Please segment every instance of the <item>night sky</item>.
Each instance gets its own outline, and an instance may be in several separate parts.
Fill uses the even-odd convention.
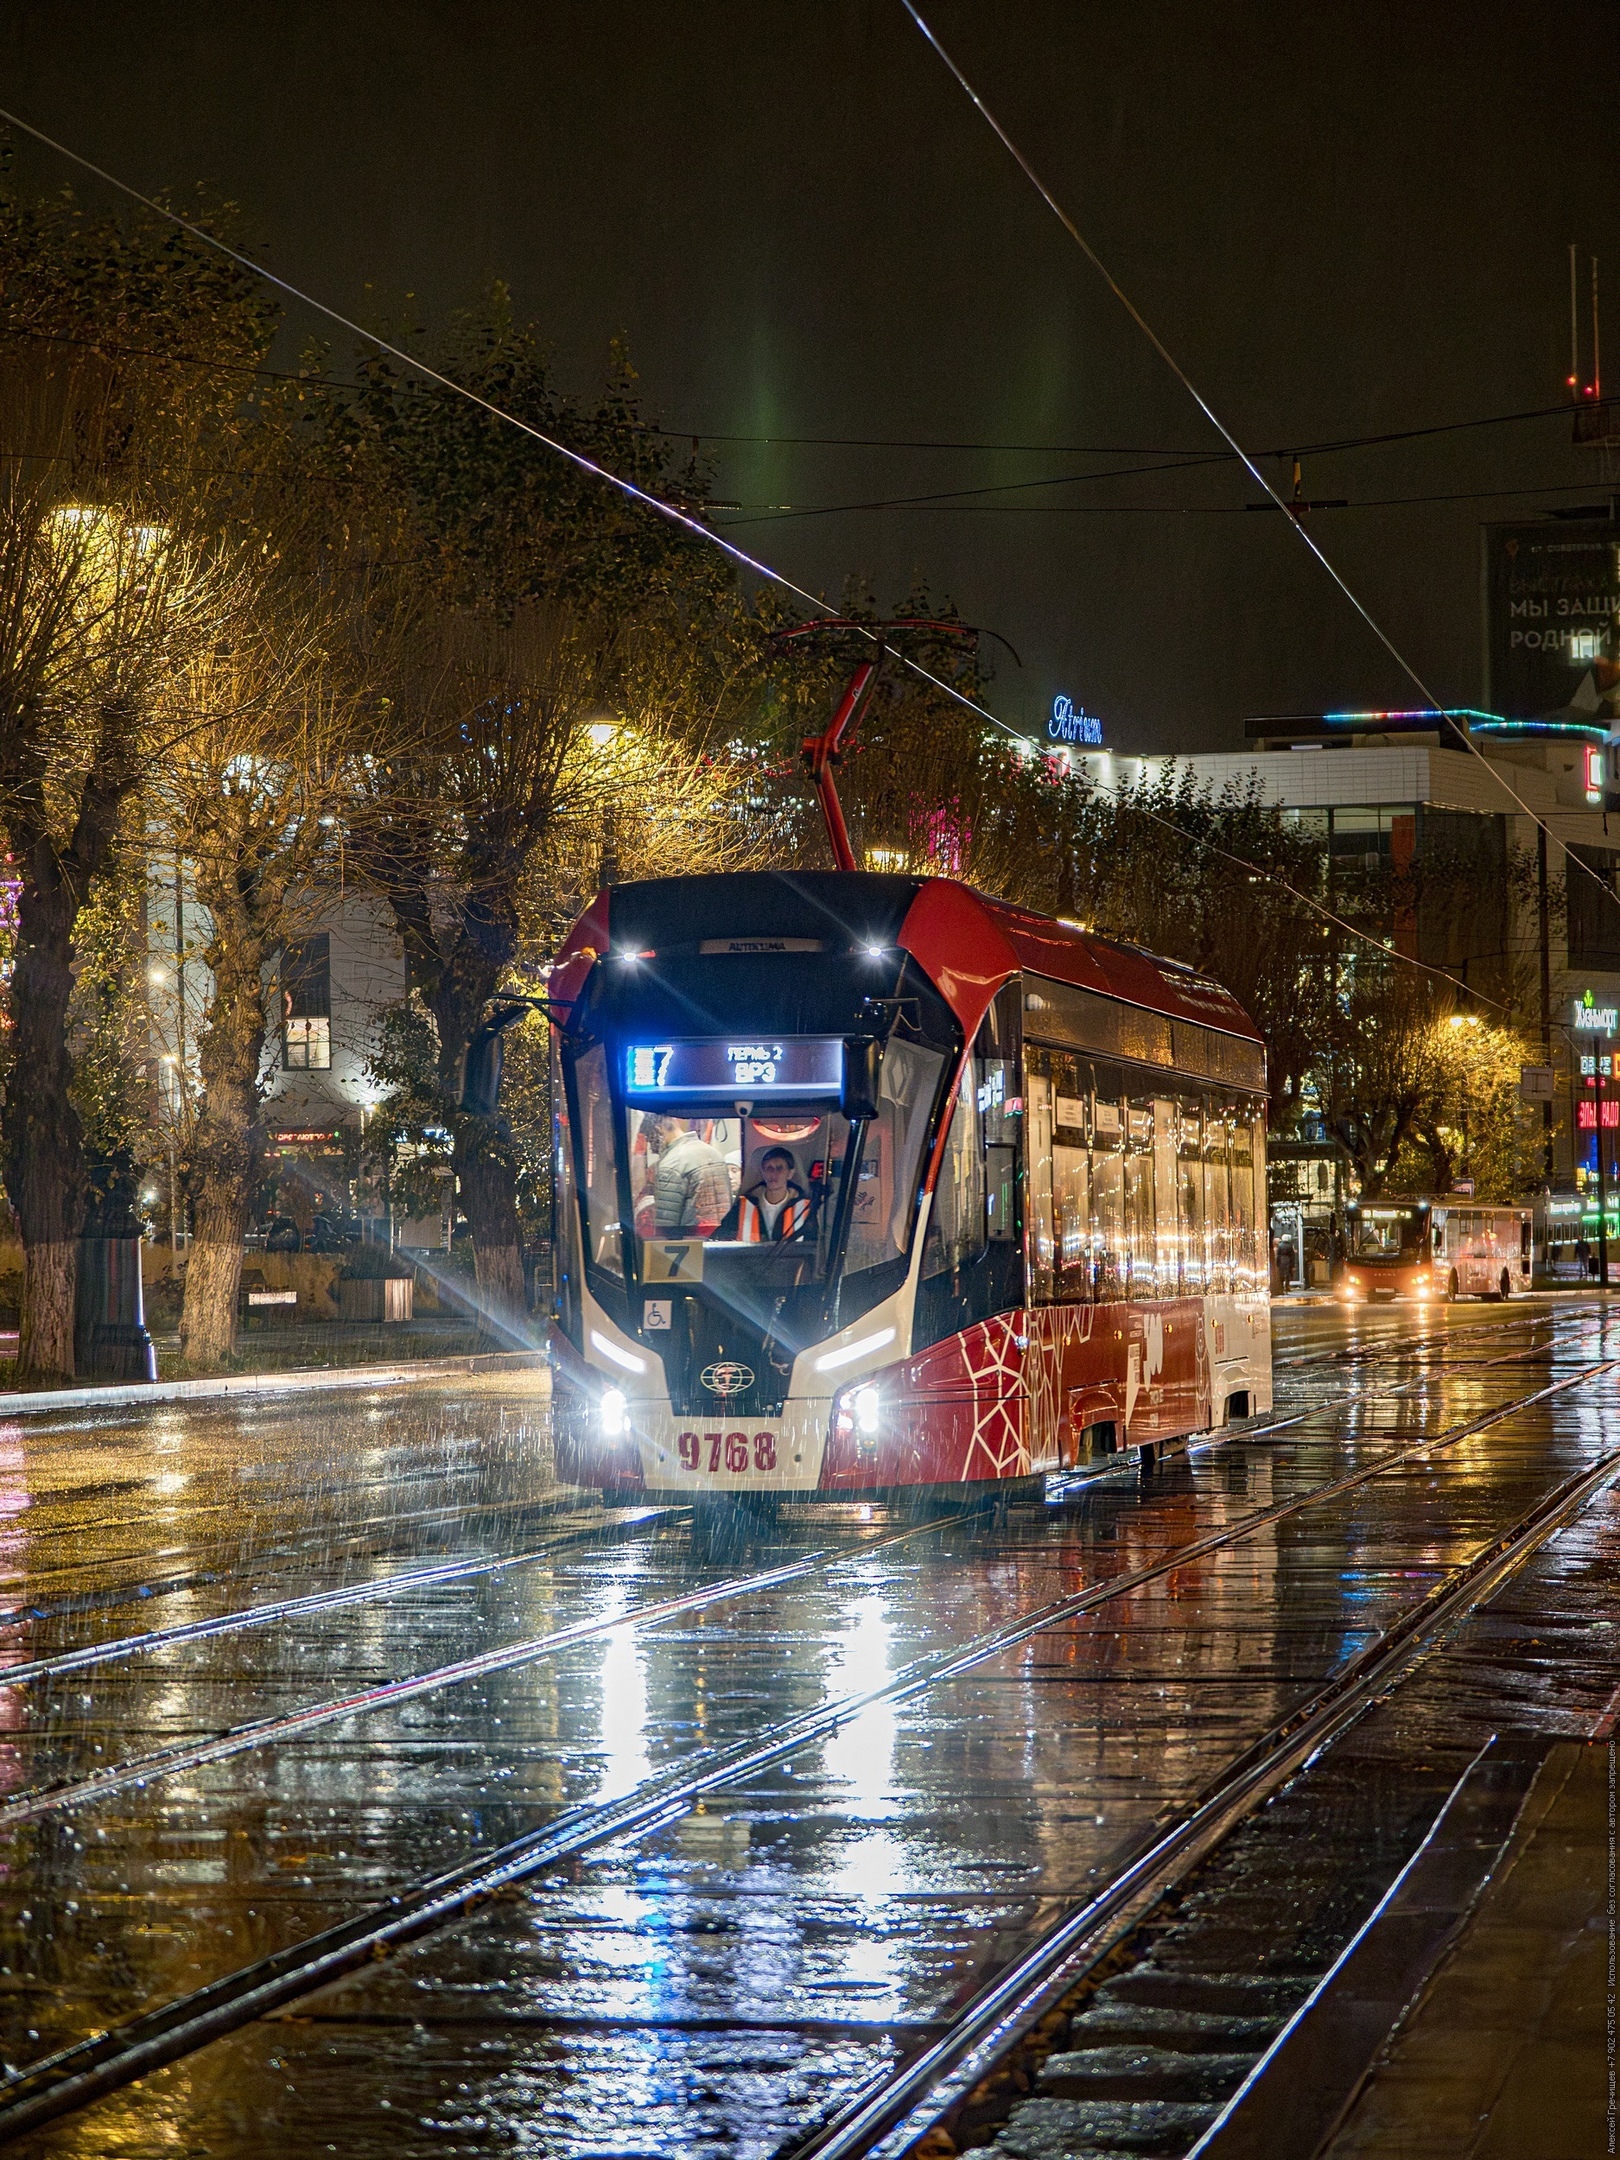
[[[1242,511],[1258,490],[1229,466],[977,496],[976,505],[780,513],[1084,474],[1220,445],[972,110],[894,0],[428,5],[402,0],[135,0],[52,8],[11,0],[0,16],[1,101],[147,190],[210,181],[240,202],[275,266],[347,311],[455,307],[500,275],[555,342],[562,379],[588,388],[623,331],[655,417],[700,436],[879,438],[992,448],[890,449],[710,443],[735,536],[804,583],[836,594],[850,571],[897,598],[915,573],[1015,644],[1025,665],[1002,664],[991,702],[1021,725],[1037,727],[1058,690],[1087,706],[1122,749],[1236,746],[1247,715],[1415,701],[1398,672],[1279,517]],[[1620,390],[1620,217],[1611,144],[1620,14],[1611,4],[1244,5],[932,0],[933,24],[1204,392],[1249,445],[1269,449],[1546,407],[1562,397],[1568,365],[1568,243],[1590,253],[1600,256],[1615,387]],[[1306,460],[1306,492],[1361,501],[1466,494],[1494,498],[1322,512],[1311,527],[1443,700],[1480,700],[1479,521],[1603,496],[1605,474],[1572,451],[1563,418]],[[61,162],[30,147],[17,160],[26,183],[60,184]]]

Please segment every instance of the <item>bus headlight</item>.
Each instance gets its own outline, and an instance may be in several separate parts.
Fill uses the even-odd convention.
[[[874,1387],[863,1387],[856,1391],[853,1398],[853,1405],[857,1429],[862,1435],[871,1436],[879,1432],[881,1401],[879,1391]]]
[[[598,1412],[602,1435],[607,1438],[617,1438],[623,1435],[627,1426],[627,1409],[626,1398],[619,1389],[609,1388],[599,1397]]]

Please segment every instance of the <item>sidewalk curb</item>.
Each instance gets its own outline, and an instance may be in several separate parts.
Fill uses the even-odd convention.
[[[285,1371],[77,1388],[0,1395],[0,1418],[58,1409],[154,1404],[163,1402],[352,1387],[396,1387],[415,1381],[534,1369],[546,1370],[550,1361],[543,1347],[533,1350],[411,1361],[390,1365],[290,1369]]]

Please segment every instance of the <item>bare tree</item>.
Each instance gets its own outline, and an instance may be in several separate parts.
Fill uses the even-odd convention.
[[[374,707],[330,665],[317,598],[303,608],[283,589],[240,634],[197,655],[185,681],[190,720],[171,745],[149,788],[154,838],[186,865],[202,923],[198,954],[209,984],[197,1048],[199,1095],[182,1162],[196,1223],[181,1316],[181,1346],[188,1365],[203,1370],[225,1363],[234,1350],[245,1231],[263,1156],[262,1098],[271,973],[284,947],[309,933],[335,881],[338,820],[359,784],[363,758],[377,743]]]
[[[33,1381],[72,1376],[76,1246],[85,1211],[86,1170],[67,1020],[76,962],[76,929],[142,772],[167,687],[229,598],[236,578],[215,547],[199,498],[234,429],[246,362],[259,358],[276,316],[250,272],[142,212],[129,222],[84,211],[68,193],[30,204],[0,186],[0,810],[18,889],[5,1105],[0,1124],[7,1191],[20,1221],[25,1255],[20,1373]]]
[[[390,677],[391,707],[410,728],[399,755],[369,762],[366,798],[351,822],[351,860],[387,899],[403,938],[412,990],[431,1031],[432,1081],[416,1077],[417,1113],[453,1137],[452,1166],[472,1238],[481,1307],[498,1325],[524,1310],[517,1206],[518,1152],[506,1120],[461,1107],[467,1048],[498,991],[529,981],[560,924],[604,876],[741,858],[752,842],[732,812],[726,754],[703,739],[721,731],[736,673],[694,660],[693,640],[657,623],[638,625],[634,643],[618,619],[566,603],[530,603],[503,621],[463,612],[430,617],[403,640]]]
[[[66,1024],[73,984],[75,927],[143,771],[169,685],[229,602],[235,575],[187,517],[136,485],[107,488],[106,429],[115,412],[98,370],[88,366],[67,375],[41,369],[28,394],[0,404],[0,808],[18,880],[16,958],[9,992],[11,1073],[1,1125],[8,1190],[22,1230],[25,1264],[20,1372],[33,1379],[72,1376],[76,1246],[86,1201],[82,1127],[71,1097],[73,1069]]]

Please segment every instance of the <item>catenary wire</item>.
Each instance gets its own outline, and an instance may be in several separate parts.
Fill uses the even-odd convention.
[[[734,434],[639,421],[631,429],[673,441],[767,447],[837,447],[976,454],[1127,456],[1163,460],[1167,469],[1233,462],[1233,453],[1203,451],[1181,446],[1030,444],[921,439]],[[75,346],[95,353],[151,359],[210,372],[233,374],[359,395],[368,385],[310,369],[278,369],[259,362],[169,351],[13,323],[0,324],[0,336]],[[1317,456],[1392,445],[1451,434],[1569,416],[1572,406],[1567,400],[1556,405],[1410,428],[1273,447],[1255,454],[1273,458]],[[440,397],[440,385],[400,381],[394,387],[413,395]]]
[[[1157,457],[1195,462],[1230,462],[1234,453],[1200,451],[1187,446],[1095,445],[976,442],[936,438],[887,438],[734,434],[656,425],[648,430],[679,440],[746,446],[869,448],[957,453],[1125,456]],[[1254,454],[1267,457],[1316,456],[1354,449],[1386,446],[1452,433],[1526,423],[1548,418],[1567,418],[1573,408],[1567,398],[1556,405],[1403,429],[1277,446]]]
[[[1040,197],[1176,379],[1257,484],[1286,517],[1302,541],[1383,648],[1420,692],[1429,710],[1441,711],[1441,702],[1298,517],[1292,514],[1288,500],[1270,481],[1200,391],[1121,286],[1000,121],[993,114],[915,5],[915,0],[900,0],[901,6]],[[1459,738],[1510,799],[1555,845],[1562,846],[1547,824],[1465,733]],[[1604,877],[1566,849],[1566,854],[1606,895],[1610,889]]]
[[[1182,517],[1229,516],[1272,507],[1268,504],[1065,504],[989,503],[965,499],[975,496],[1063,486],[1140,475],[1189,470],[1194,463],[1230,463],[1225,458],[1144,466],[932,494],[821,505],[744,505],[745,515],[727,517],[723,529],[808,517],[906,509],[932,510],[946,514],[990,514],[1060,516],[1159,516]],[[1305,506],[1312,512],[1512,499],[1590,492],[1590,482],[1571,482],[1506,488],[1466,490],[1321,503]]]
[[[627,479],[359,323],[10,110],[0,106],[0,119],[207,246],[453,395],[460,396],[696,538],[709,541],[739,565],[805,603],[815,616],[825,615],[825,601],[725,537],[703,521]],[[1286,511],[1286,503],[1195,389],[947,55],[910,0],[900,1],[1073,238],[1257,483]],[[1129,806],[1183,840],[1284,891],[1368,948],[1455,986],[1455,978],[1357,928],[1288,881],[1192,833],[1138,802]],[[1017,728],[909,655],[898,651],[892,655],[907,671],[1017,742],[1025,740]],[[1435,710],[1439,703],[1404,660],[1309,535],[1301,536]],[[883,647],[879,629],[853,625],[873,646]],[[1475,993],[1478,1002],[1508,1009]],[[1523,805],[1543,831],[1549,829]]]

